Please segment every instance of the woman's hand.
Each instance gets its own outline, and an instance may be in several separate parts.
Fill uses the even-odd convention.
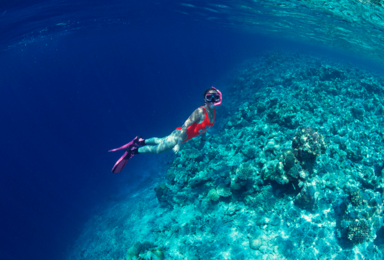
[[[206,140],[203,140],[203,138],[200,142],[199,146],[198,147],[199,150],[202,150],[204,148]]]
[[[174,153],[176,154],[180,151],[182,146],[182,142],[181,135],[179,135],[176,140],[177,140],[177,142],[175,146],[173,148]]]
[[[176,144],[173,148],[174,153],[176,154],[181,150],[181,146],[178,142],[178,144]]]
[[[204,148],[206,140],[207,133],[203,133],[201,136],[200,144],[199,145],[198,149],[200,150]]]

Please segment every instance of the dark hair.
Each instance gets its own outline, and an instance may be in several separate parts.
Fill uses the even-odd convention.
[[[204,99],[206,95],[209,91],[213,90],[217,92],[217,90],[216,89],[211,87],[212,88],[207,89],[204,93]]]

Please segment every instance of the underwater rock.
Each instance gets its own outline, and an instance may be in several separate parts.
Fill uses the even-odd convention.
[[[274,208],[275,204],[277,200],[273,193],[273,189],[271,185],[266,185],[262,187],[261,186],[261,190],[255,193],[247,195],[244,198],[244,202],[248,207],[257,208],[261,208],[265,211],[267,212]]]
[[[236,177],[242,180],[247,180],[247,179],[252,177],[256,172],[255,166],[254,168],[250,163],[242,163],[236,170]]]
[[[308,127],[303,127],[297,130],[295,136],[292,141],[292,147],[297,155],[297,159],[302,163],[303,167],[311,170],[315,162],[317,156],[324,154],[327,147],[325,143],[323,135],[319,134],[311,127],[307,126]]]
[[[350,196],[350,200],[353,206],[360,206],[362,204],[363,200],[363,198],[362,198],[360,190],[357,189],[351,193]]]
[[[229,187],[226,187],[225,184],[221,184],[217,187],[212,189],[208,192],[207,197],[210,200],[215,201],[219,200],[220,197],[228,197],[232,195],[232,194]]]
[[[212,189],[208,192],[207,197],[208,199],[213,201],[217,201],[220,197],[220,195],[218,193],[216,189]]]
[[[185,205],[189,202],[187,201],[193,201],[193,199],[189,196],[188,195],[191,195],[190,193],[186,194],[186,193],[182,191],[178,191],[172,198],[172,200],[175,204],[180,205]]]
[[[258,237],[259,238],[249,238],[249,245],[251,249],[256,250],[260,250],[258,249],[262,246],[263,242],[262,244],[262,239]]]
[[[171,167],[167,172],[166,178],[171,185],[177,185],[181,187],[183,187],[187,185],[189,177],[188,172],[184,167]]]
[[[350,140],[345,143],[345,146],[344,150],[345,150],[347,154],[347,158],[354,162],[360,162],[364,157],[363,153],[362,155],[362,150],[358,142],[351,140]]]
[[[324,138],[322,135],[317,133],[312,127],[308,126],[307,127],[303,127],[296,131],[295,137],[293,138],[292,143],[292,148],[296,151],[301,152],[300,156],[304,156],[301,154],[306,153],[313,156],[318,156],[324,153],[327,147],[325,143]]]
[[[367,90],[367,92],[369,92],[377,94],[382,94],[383,92],[383,88],[380,83],[376,80],[372,78],[362,78],[361,83],[360,81],[361,86]]]
[[[344,73],[336,69],[332,68],[323,68],[320,73],[320,80],[323,81],[332,81],[338,79],[339,79],[343,80],[345,77]]]
[[[231,128],[229,127],[239,127],[243,126],[240,124],[243,122],[244,118],[243,119],[242,114],[239,110],[238,112],[236,112],[234,117],[230,117],[232,118],[228,121],[227,126],[227,127]]]
[[[276,159],[277,160],[269,161],[264,164],[264,165],[261,171],[263,179],[266,180],[270,180],[278,182],[280,184],[287,184],[289,181],[288,177],[285,175],[284,166],[283,164]]]
[[[277,159],[268,161],[264,164],[261,171],[261,175],[264,180],[270,180],[275,181],[280,184],[286,184],[291,181],[300,179],[305,180],[308,176],[304,171],[301,166],[299,162],[295,157],[294,151],[291,149],[283,149]]]
[[[278,106],[276,106],[272,109],[268,109],[267,116],[268,118],[271,123],[276,123],[281,126],[284,127],[291,129],[295,129],[299,125],[300,121],[297,117],[297,108],[295,104],[288,104],[284,102],[280,102]]]
[[[340,233],[342,234],[355,245],[371,240],[378,231],[383,226],[383,218],[382,214],[383,210],[383,204],[380,193],[367,189],[364,192],[356,187],[352,187],[346,191],[350,193],[349,199],[350,203],[347,205],[345,210],[341,211],[340,217],[342,217],[340,228]]]
[[[312,182],[306,182],[300,192],[296,197],[295,200],[295,204],[300,207],[307,209],[313,210],[317,205],[317,201],[319,192],[317,190],[316,183]]]
[[[266,104],[260,103],[258,103],[257,106],[257,113],[259,113],[259,114],[265,111],[267,108],[265,105]]]
[[[261,136],[265,136],[269,134],[271,130],[270,126],[267,124],[259,124],[254,127],[254,129],[255,133],[260,136],[261,134]]]
[[[190,149],[186,149],[181,151],[183,154],[184,158],[189,159],[193,159],[191,160],[198,158],[201,154],[201,153],[198,149],[192,148]]]
[[[365,111],[364,107],[358,106],[360,107],[352,107],[351,110],[352,115],[357,119],[362,120],[363,120],[364,114],[365,116]]]
[[[282,150],[282,153],[280,161],[282,161],[284,166],[284,170],[288,171],[294,166],[297,161],[293,150],[289,149],[286,149]]]
[[[161,184],[154,188],[156,195],[157,198],[161,206],[165,207],[172,206],[172,204],[170,203],[172,195],[170,194],[172,194],[168,186],[164,183]]]
[[[382,179],[377,176],[376,177],[375,171],[373,167],[367,167],[363,166],[356,169],[356,172],[353,173],[356,175],[356,179],[360,181],[364,187],[372,189],[376,187],[377,187],[381,180]]]
[[[228,197],[232,195],[232,194],[229,187],[227,187],[223,184],[221,184],[216,188],[218,195],[220,195],[222,197]]]
[[[242,189],[246,184],[246,181],[243,181],[240,179],[233,177],[232,179],[231,177],[230,188],[233,191],[238,191]]]
[[[159,247],[156,247],[153,243],[146,241],[142,242],[144,243],[138,242],[136,242],[133,246],[128,249],[126,259],[129,260],[138,260],[143,259],[143,260],[147,259],[156,260],[164,260],[165,258],[164,253],[164,249]]]
[[[368,221],[363,219],[361,220],[356,220],[351,222],[348,226],[348,239],[352,241],[355,244],[359,244],[364,242],[370,238],[371,232],[371,227]]]
[[[255,158],[255,157],[257,153],[257,149],[255,147],[251,146],[248,146],[244,148],[241,152],[247,157],[251,159]]]

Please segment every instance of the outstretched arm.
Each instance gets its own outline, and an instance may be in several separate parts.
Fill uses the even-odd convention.
[[[201,135],[201,139],[198,149],[200,150],[204,148],[207,136],[206,138],[206,134],[208,133],[205,133]]]

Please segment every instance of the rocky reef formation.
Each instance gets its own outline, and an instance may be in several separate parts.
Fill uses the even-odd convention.
[[[144,260],[148,259],[153,260],[161,260],[165,259],[163,249],[157,247],[152,243],[148,241],[144,241],[143,243],[139,242],[136,242],[133,246],[128,249],[127,256],[127,260]]]
[[[228,97],[218,111],[217,122],[221,121],[215,134],[209,134],[202,150],[199,138],[190,140],[173,161],[164,177],[164,181],[154,187],[152,206],[157,205],[144,222],[152,228],[138,234],[134,240],[126,241],[125,248],[150,238],[153,243],[162,247],[165,259],[383,259],[384,246],[383,231],[383,221],[384,117],[384,78],[360,69],[309,56],[272,53],[262,57],[240,73],[229,89],[222,93]],[[85,257],[77,259],[92,259]]]

